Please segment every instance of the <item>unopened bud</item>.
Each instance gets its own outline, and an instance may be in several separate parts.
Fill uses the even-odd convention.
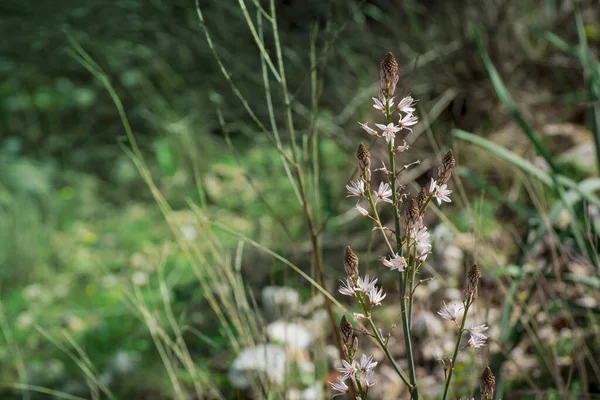
[[[412,198],[409,203],[408,209],[407,211],[407,215],[410,222],[415,222],[419,217],[420,213],[420,209],[418,204],[418,200],[416,198]]]
[[[484,369],[481,377],[480,386],[481,396],[481,400],[492,400],[493,398],[496,380],[489,366]]]
[[[358,160],[359,165],[359,169],[364,172],[366,180],[370,181],[371,174],[370,167],[370,154],[368,150],[364,144],[360,143],[359,147],[358,147],[356,155]]]
[[[476,292],[479,281],[482,277],[482,275],[479,269],[477,264],[473,264],[469,270],[465,290],[465,295],[467,299],[475,300],[476,296]]]
[[[382,93],[392,96],[394,92],[399,78],[398,75],[399,67],[398,63],[390,51],[381,62],[380,77],[380,88]]]
[[[354,336],[352,346],[352,350],[353,354],[356,353],[356,352],[358,348],[358,337],[356,336]]]
[[[427,198],[427,193],[425,189],[425,188],[422,187],[417,197],[417,203],[420,210],[423,206]]]
[[[344,266],[347,277],[352,278],[356,278],[358,275],[358,258],[349,246],[347,246],[344,257]]]
[[[438,169],[440,176],[443,176],[443,183],[447,183],[456,164],[454,155],[452,150],[450,149],[443,158],[442,163]]]
[[[345,315],[343,315],[340,324],[340,334],[344,345],[350,345],[350,344],[352,340],[354,330],[351,324],[348,320]]]

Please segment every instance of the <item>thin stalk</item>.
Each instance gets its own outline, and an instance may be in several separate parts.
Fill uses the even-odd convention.
[[[325,288],[325,280],[323,272],[319,234],[315,228],[309,206],[309,202],[304,181],[304,177],[302,169],[302,165],[299,159],[291,106],[280,41],[274,0],[270,0],[270,5],[272,20],[271,20],[274,39],[281,86],[285,108],[285,113],[287,129],[289,133],[292,151],[292,157],[301,197],[302,209],[309,231],[313,255],[314,265],[320,285]],[[338,333],[337,323],[332,308],[331,303],[327,297],[325,300],[325,306],[332,329],[335,342],[339,352],[340,359],[343,359],[344,354],[341,339]]]
[[[358,298],[361,305],[366,316],[372,331],[379,345],[384,352],[391,363],[393,367],[396,372],[407,386],[411,386],[408,380],[390,353],[379,331],[376,327],[372,319],[370,312],[367,307],[362,294],[359,293]]]
[[[472,304],[472,300],[469,300],[466,304],[458,334],[454,352],[451,361],[451,365],[447,380],[445,385],[444,392],[442,400],[446,400],[452,375],[455,367],[455,364],[460,346],[461,338],[462,340],[462,335],[466,321],[469,308]]]
[[[402,322],[404,339],[407,353],[407,359],[409,366],[409,373],[412,391],[412,398],[418,400],[418,390],[416,384],[416,377],[414,360],[408,318],[404,296],[405,296],[405,283],[401,272],[399,275],[399,286],[401,293],[401,318]],[[400,228],[400,218],[398,206],[394,150],[391,140],[388,147],[391,173],[391,180],[392,197],[394,209],[394,216],[396,243],[396,253],[400,254],[402,248],[402,244]],[[389,106],[389,96],[386,92],[386,124],[391,123],[391,114]]]

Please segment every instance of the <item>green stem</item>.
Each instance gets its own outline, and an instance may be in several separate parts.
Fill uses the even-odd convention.
[[[445,386],[442,400],[445,400],[447,396],[451,379],[455,366],[455,364],[460,346],[462,335],[466,321],[467,317],[468,310],[471,304],[472,304],[472,300],[467,300],[461,323],[459,330],[454,352],[451,360],[450,371],[449,371]]]
[[[406,293],[404,289],[405,283],[402,274],[399,274],[399,288],[401,292],[401,318],[403,329],[403,333],[407,355],[407,359],[409,367],[409,373],[413,399],[418,400],[418,390],[416,384],[416,377],[414,360],[410,332],[409,319],[407,314],[406,305],[404,297]],[[392,197],[394,209],[394,216],[396,243],[396,253],[401,254],[402,244],[400,228],[400,220],[396,180],[396,176],[395,161],[393,144],[391,140],[388,147],[391,173],[390,180],[392,192]],[[389,94],[386,92],[386,124],[391,123],[391,114],[389,106]]]

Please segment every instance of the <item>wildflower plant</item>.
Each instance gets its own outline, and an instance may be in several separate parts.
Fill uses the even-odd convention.
[[[373,128],[367,123],[358,122],[368,135],[381,139],[381,143],[386,147],[389,159],[382,167],[374,170],[383,179],[376,185],[372,180],[372,169],[369,149],[361,142],[356,154],[358,162],[359,178],[346,185],[348,196],[359,198],[355,208],[361,215],[372,220],[375,230],[380,232],[389,253],[380,257],[381,264],[391,272],[397,274],[401,311],[401,323],[408,367],[408,374],[401,369],[387,347],[388,336],[384,336],[381,329],[376,326],[372,316],[373,309],[382,305],[386,299],[386,294],[378,284],[378,277],[360,276],[358,257],[350,247],[346,248],[344,258],[345,278],[341,282],[338,293],[355,298],[363,312],[353,314],[354,318],[367,324],[369,328],[368,334],[373,337],[385,354],[397,374],[408,387],[413,399],[419,399],[419,394],[413,349],[412,325],[414,291],[420,283],[419,270],[432,250],[431,236],[423,221],[423,217],[432,199],[440,206],[444,203],[451,202],[451,192],[448,185],[456,161],[451,149],[446,153],[438,169],[437,177],[431,179],[430,184],[411,197],[398,182],[399,175],[415,163],[406,165],[400,169],[396,166],[399,155],[408,150],[410,146],[404,141],[399,145],[402,135],[418,123],[414,99],[409,95],[396,102],[395,92],[398,81],[398,64],[393,55],[389,52],[381,63],[379,96],[373,99],[373,107],[383,114],[384,123],[375,123]],[[344,315],[339,331],[344,351],[343,367],[339,369],[341,375],[336,382],[330,382],[336,396],[348,393],[356,394],[358,399],[367,399],[369,388],[376,383],[373,379],[374,369],[378,364],[365,354],[357,361],[358,340],[353,334],[352,326]],[[468,273],[463,302],[445,304],[438,314],[443,318],[454,322],[458,332],[455,351],[445,364],[446,377],[444,394],[446,398],[463,333],[469,333],[469,342],[461,348],[471,347],[476,348],[485,345],[487,325],[480,325],[465,329],[466,316],[476,297],[476,289],[481,275],[475,264]],[[394,219],[394,228],[387,228],[379,216],[383,208],[392,208]]]

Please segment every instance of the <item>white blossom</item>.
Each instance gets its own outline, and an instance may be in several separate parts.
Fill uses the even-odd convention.
[[[418,118],[412,114],[409,113],[400,119],[398,125],[400,130],[401,129],[403,128],[412,131],[409,127],[417,124],[418,122]]]
[[[464,307],[462,303],[458,302],[452,302],[447,305],[444,301],[444,306],[437,313],[444,319],[456,322],[460,314]]]
[[[362,293],[366,293],[368,292],[374,287],[378,280],[378,278],[370,278],[370,276],[366,274],[364,278],[358,277],[356,286],[355,290],[358,290],[364,292]]]
[[[337,382],[333,383],[334,382],[328,382],[331,386],[334,391],[339,392],[335,394],[332,396],[335,397],[343,395],[349,392],[349,388],[341,377],[337,377]]]
[[[382,135],[386,140],[387,143],[393,143],[395,136],[395,134],[401,130],[401,128],[397,126],[396,126],[392,123],[387,124],[389,125],[379,124],[375,124],[376,126],[382,130]]]
[[[411,147],[405,142],[407,141],[403,140],[403,145],[396,147],[395,151],[399,153],[403,152],[409,149]]]
[[[415,100],[409,95],[401,100],[397,106],[398,111],[409,114],[413,114],[415,110],[414,106]]]
[[[369,215],[369,213],[366,209],[362,207],[358,204],[354,207],[361,215],[365,216],[365,217]]]
[[[384,114],[386,111],[386,101],[384,98],[383,101],[378,99],[374,97],[372,97],[373,103],[373,107],[383,112]],[[388,105],[388,107],[391,108],[393,107],[393,102],[394,98],[393,97],[389,100]]]
[[[361,372],[366,374],[367,372],[371,371],[377,366],[378,362],[373,361],[373,356],[368,356],[364,354],[363,354],[358,364],[359,369]]]
[[[435,181],[432,177],[429,190],[431,196],[435,197],[439,206],[443,202],[451,202],[449,195],[453,192],[447,188],[447,184],[438,185],[436,179]]]
[[[390,259],[382,258],[381,260],[384,266],[388,267],[391,270],[397,270],[400,272],[404,271],[407,265],[407,262],[405,258],[394,253],[393,257],[388,258]]]
[[[350,278],[346,278],[345,282],[341,280],[342,284],[338,290],[339,293],[343,295],[351,296],[355,296],[356,292],[356,288],[354,286]]]
[[[381,301],[386,297],[386,295],[383,291],[382,288],[372,287],[367,294],[370,300],[370,302],[372,306],[381,305]]]
[[[485,345],[486,340],[488,336],[482,335],[471,335],[469,340],[467,344],[467,346],[474,348],[479,348]]]
[[[364,130],[370,135],[372,136],[379,137],[379,135],[377,131],[371,128],[365,123],[360,123],[359,121],[359,123]]]
[[[416,226],[412,231],[411,237],[413,242],[417,247],[418,252],[421,254],[428,253],[431,249],[430,234],[425,226],[421,226],[418,230]]]
[[[359,320],[364,319],[367,317],[362,313],[353,313],[353,316],[355,320]]]
[[[484,324],[476,326],[472,326],[469,330],[470,335],[473,336],[479,336],[483,338],[483,339],[487,339],[487,335],[482,332],[486,331],[489,327],[485,324]]]
[[[345,381],[346,379],[350,378],[354,379],[358,371],[358,365],[355,360],[351,363],[350,363],[346,360],[342,360],[342,365],[344,365],[340,368],[337,368],[338,371],[342,373],[341,379]]]
[[[362,386],[368,388],[372,387],[376,384],[374,372],[370,369],[368,372],[361,377],[361,382]]]
[[[378,189],[374,194],[376,198],[375,202],[376,204],[379,200],[393,204],[393,202],[391,198],[390,198],[392,195],[392,191],[388,183],[381,182]]]
[[[364,196],[365,190],[365,185],[363,180],[360,179],[356,181],[351,181],[350,184],[345,186],[349,193],[351,193],[346,197],[351,197],[355,196],[360,197]]]

